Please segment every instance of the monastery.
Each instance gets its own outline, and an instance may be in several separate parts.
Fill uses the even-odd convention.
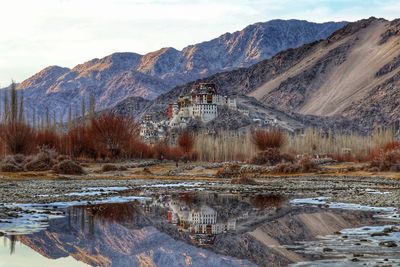
[[[140,136],[147,143],[154,143],[165,138],[169,130],[174,129],[184,129],[192,119],[197,119],[205,123],[207,123],[218,117],[218,113],[220,108],[224,107],[246,113],[246,111],[239,110],[237,106],[236,98],[231,98],[224,96],[218,94],[216,85],[211,83],[199,83],[194,86],[189,94],[183,95],[180,96],[175,103],[171,103],[168,105],[167,114],[168,120],[166,121],[154,122],[150,115],[146,115],[141,124]]]
[[[214,119],[218,116],[218,108],[224,106],[233,110],[237,110],[237,106],[236,99],[229,98],[226,96],[222,96],[217,93],[217,89],[215,84],[207,83],[202,83],[195,85],[190,93],[186,95],[180,96],[177,102],[169,104],[168,111],[169,127],[179,127],[184,128],[191,119],[200,119],[203,123],[207,123]]]

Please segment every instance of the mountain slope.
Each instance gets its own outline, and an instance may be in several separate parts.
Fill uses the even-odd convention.
[[[177,85],[183,84],[224,70],[229,70],[240,67],[246,67],[259,61],[270,57],[281,51],[327,37],[336,30],[344,26],[345,22],[331,22],[319,24],[295,20],[276,20],[252,25],[240,31],[232,33],[227,33],[213,40],[189,46],[180,51],[173,48],[165,48],[143,55],[132,53],[116,53],[101,59],[94,59],[70,69],[53,66],[45,69],[19,84],[18,88],[24,92],[27,109],[35,110],[38,115],[43,114],[47,108],[58,116],[65,118],[70,105],[79,115],[82,97],[88,98],[91,94],[95,95],[98,109],[103,109],[111,107],[128,97],[142,97],[148,99],[153,99]]]
[[[350,120],[357,119],[353,124],[366,131],[370,131],[374,126],[392,126],[400,120],[399,105],[400,49],[400,19],[390,22],[383,19],[370,18],[350,24],[332,34],[329,38],[294,49],[289,49],[278,54],[272,58],[260,62],[250,67],[216,74],[201,81],[218,83],[221,91],[228,93],[243,93],[256,98],[269,107],[288,113],[298,113],[303,115],[320,116],[328,120],[335,120],[335,125],[341,121],[347,125]],[[188,91],[190,84],[179,90]],[[316,122],[313,117],[303,117],[305,121],[312,118]]]

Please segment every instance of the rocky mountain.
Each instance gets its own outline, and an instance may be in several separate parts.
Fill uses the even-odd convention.
[[[284,51],[269,59],[257,63],[250,67],[216,74],[200,81],[217,83],[222,92],[229,93],[245,94],[258,100],[268,107],[290,114],[306,124],[320,123],[357,129],[366,132],[378,126],[394,126],[400,122],[400,92],[399,88],[400,66],[400,20],[389,21],[382,19],[371,18],[352,23],[337,31],[325,40],[317,41],[297,48]],[[155,103],[161,100],[189,90],[192,84],[187,85],[176,88],[166,95],[160,96]]]
[[[228,33],[209,41],[189,46],[180,51],[173,48],[163,48],[157,51],[142,55],[134,53],[116,53],[100,59],[94,59],[70,69],[53,66],[46,68],[18,85],[18,89],[23,90],[27,111],[35,110],[37,114],[41,115],[48,109],[58,117],[66,119],[70,105],[80,115],[82,98],[88,99],[90,95],[95,95],[98,110],[111,107],[121,101],[131,97],[141,97],[147,99],[153,99],[176,86],[222,71],[230,70],[240,67],[247,67],[257,62],[271,57],[281,51],[291,48],[298,47],[306,43],[325,38],[338,29],[344,26],[345,22],[330,22],[320,24],[296,20],[275,20],[264,23],[258,23],[247,27],[240,31]]]

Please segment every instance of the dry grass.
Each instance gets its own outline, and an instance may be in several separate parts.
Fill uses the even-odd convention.
[[[307,129],[303,134],[287,134],[282,149],[283,153],[295,155],[316,155],[332,157],[341,162],[352,162],[350,161],[365,162],[371,160],[372,154],[377,153],[376,148],[386,144],[386,146],[397,146],[398,142],[394,141],[395,132],[392,130],[376,130],[371,135],[365,136],[357,134],[351,134],[331,133],[325,134],[320,131],[312,129]],[[254,135],[249,132],[243,133],[239,133],[224,131],[214,135],[204,133],[196,134],[194,150],[197,154],[198,161],[218,162],[233,161],[248,161],[256,156],[258,151],[256,144],[254,142]]]
[[[286,142],[286,137],[284,133],[280,130],[276,129],[271,129],[273,130],[257,130],[253,132],[252,133],[252,140],[253,142],[260,151],[264,151],[271,148],[276,149],[280,149]]]
[[[292,151],[297,154],[301,154],[338,155],[349,153],[355,156],[355,155],[368,153],[376,147],[383,145],[394,140],[395,135],[395,131],[391,130],[376,130],[370,135],[365,136],[358,134],[352,134],[330,133],[326,134],[314,129],[307,129],[304,133],[291,136],[288,136],[286,145],[282,148],[286,151]]]
[[[197,154],[197,159],[200,161],[215,162],[238,161],[247,161],[253,157],[257,154],[257,150],[256,146],[252,143],[251,133],[249,132],[243,134],[232,132],[225,131],[219,133],[215,135],[211,135],[206,133],[201,133],[196,136],[195,141],[195,150]]]

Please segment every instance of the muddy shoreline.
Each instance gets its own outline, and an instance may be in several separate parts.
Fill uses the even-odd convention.
[[[34,178],[21,181],[0,179],[0,203],[45,203],[65,201],[89,201],[108,196],[127,195],[141,191],[150,192],[172,191],[186,188],[188,184],[190,190],[208,190],[216,192],[221,192],[272,193],[300,198],[324,196],[336,201],[356,203],[374,206],[388,206],[400,208],[400,180],[381,178],[361,177],[325,176],[312,175],[308,176],[274,177],[256,179],[258,185],[234,185],[230,183],[230,179],[198,179],[194,180],[186,179],[158,179],[154,177],[150,179],[132,179],[128,178],[108,179],[68,179],[46,180]],[[98,188],[99,194],[92,195],[78,194],[89,188]],[[101,192],[103,188],[111,187],[122,187],[123,190]]]

